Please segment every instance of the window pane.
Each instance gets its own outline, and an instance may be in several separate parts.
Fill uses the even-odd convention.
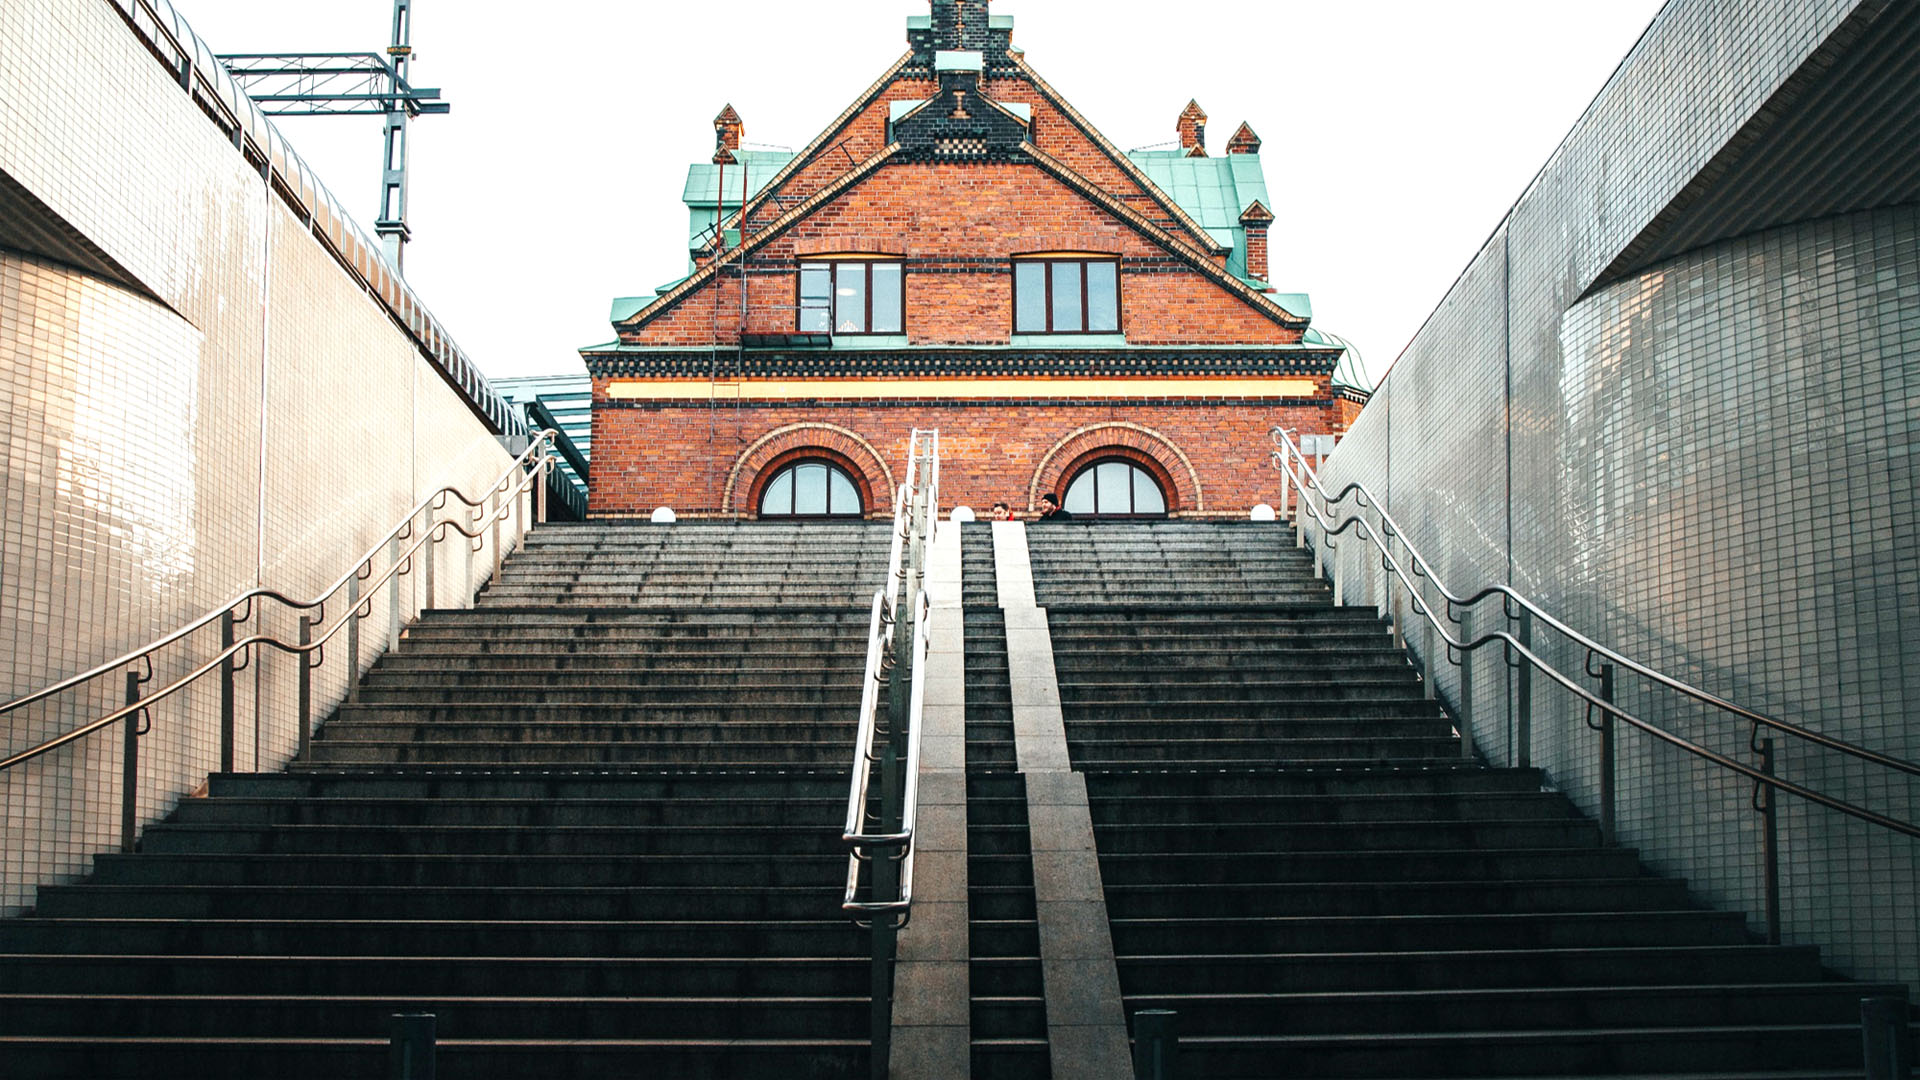
[[[835,274],[835,333],[862,333],[866,331],[866,263],[838,263]]]
[[[1110,333],[1119,331],[1117,293],[1117,265],[1110,262],[1087,263],[1087,306],[1089,331]]]
[[[1015,282],[1016,302],[1015,331],[1021,333],[1041,333],[1046,331],[1045,263],[1027,261],[1015,263]]]
[[[827,466],[820,464],[804,464],[793,468],[794,482],[793,510],[794,514],[819,515],[827,514]]]
[[[902,329],[902,267],[900,263],[873,263],[872,280],[872,333],[900,333]]]
[[[1083,264],[1075,262],[1059,262],[1053,264],[1052,286],[1053,292],[1053,330],[1057,332],[1076,332],[1083,329],[1081,305],[1081,269]]]
[[[1100,463],[1096,468],[1097,488],[1096,502],[1100,512],[1110,514],[1132,512],[1130,493],[1132,467],[1125,462],[1112,461]]]
[[[1092,470],[1082,472],[1071,484],[1065,494],[1062,509],[1074,514],[1091,514],[1095,512],[1094,497],[1094,474]]]
[[[829,514],[858,514],[861,509],[859,500],[856,490],[848,477],[838,469],[831,469],[829,473]]]
[[[793,502],[792,494],[793,484],[793,471],[789,469],[780,472],[769,484],[764,494],[761,509],[761,514],[791,514]]]
[[[827,264],[803,265],[800,274],[800,306],[798,332],[826,334],[831,331],[832,269]]]
[[[1166,513],[1166,507],[1163,494],[1152,476],[1143,469],[1133,468],[1133,489],[1134,513]]]

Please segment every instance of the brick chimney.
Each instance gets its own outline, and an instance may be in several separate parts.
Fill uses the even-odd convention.
[[[1189,157],[1207,157],[1205,146],[1205,124],[1208,116],[1196,101],[1191,101],[1180,114],[1177,125],[1183,153]]]
[[[1257,198],[1243,212],[1239,219],[1244,229],[1246,240],[1246,263],[1248,276],[1267,282],[1269,270],[1268,243],[1268,230],[1275,217]]]
[[[991,45],[989,10],[989,0],[931,0],[934,49],[945,51],[987,51]]]
[[[1231,138],[1227,148],[1228,154],[1258,154],[1262,143],[1260,138],[1247,123],[1243,123]]]
[[[744,131],[743,120],[729,103],[714,120],[716,135],[716,148],[712,161],[717,164],[731,164],[736,162]]]

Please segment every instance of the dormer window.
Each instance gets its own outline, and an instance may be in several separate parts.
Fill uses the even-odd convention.
[[[1014,264],[1014,332],[1021,334],[1058,333],[1117,333],[1120,329],[1120,307],[1118,291],[1118,259],[1110,257],[1070,257],[1037,256],[1017,259]]]
[[[904,296],[902,263],[897,260],[832,260],[809,261],[801,265],[798,283],[798,328],[799,333],[843,335],[904,333]]]

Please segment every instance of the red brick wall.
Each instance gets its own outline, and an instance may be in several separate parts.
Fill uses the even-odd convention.
[[[819,253],[873,252],[936,261],[937,268],[909,263],[905,280],[908,336],[914,344],[1005,343],[1011,335],[1011,256],[1039,251],[1070,250],[1116,254],[1122,258],[1122,327],[1134,344],[1297,343],[1301,332],[1282,327],[1189,265],[1184,264],[1036,166],[1007,163],[930,163],[887,166],[758,250],[752,260],[763,268],[750,271],[748,329],[756,333],[791,332],[795,327],[795,275],[791,259]],[[648,324],[621,336],[630,344],[687,345],[736,342],[741,317],[737,277],[723,274]]]
[[[590,510],[594,517],[643,516],[666,505],[682,516],[734,515],[756,509],[750,498],[763,471],[810,444],[828,449],[835,460],[857,464],[881,511],[890,510],[889,492],[903,466],[912,427],[937,427],[941,430],[943,503],[984,509],[999,499],[1025,511],[1040,490],[1064,491],[1068,466],[1102,448],[1117,447],[1150,455],[1176,483],[1169,500],[1179,515],[1242,518],[1253,504],[1278,500],[1278,474],[1269,466],[1271,426],[1282,425],[1310,434],[1334,432],[1335,409],[1325,396],[1297,404],[1268,401],[1179,403],[1119,401],[985,404],[960,402],[724,404],[718,407],[600,404],[595,408]],[[595,380],[596,402],[605,402],[606,381]],[[771,434],[801,424],[831,425],[794,429],[767,439]]]

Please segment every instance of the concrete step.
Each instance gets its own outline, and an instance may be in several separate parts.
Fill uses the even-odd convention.
[[[459,955],[550,956],[860,956],[867,948],[867,938],[836,910],[829,916],[810,921],[558,921],[554,922],[393,920],[173,919],[17,919],[0,922],[0,954],[88,954],[121,952],[176,955],[290,954],[413,956]]]
[[[847,862],[843,854],[766,856],[750,854],[685,855],[616,860],[590,856],[518,855],[477,855],[323,854],[257,855],[199,853],[146,856],[111,853],[96,856],[93,882],[104,884],[294,885],[344,888],[371,886],[476,887],[516,888],[564,885],[571,887],[818,887],[838,896]]]
[[[528,827],[521,825],[388,825],[302,824],[264,827],[248,824],[156,822],[142,837],[142,851],[153,855],[169,853],[475,855],[543,854],[569,856],[631,856],[711,854],[746,855],[833,854],[845,851],[838,833],[839,822],[828,820],[820,823],[758,826],[674,824],[649,827],[621,825]]]
[[[28,1032],[43,1038],[66,1036],[134,1037],[164,1033],[166,1037],[215,1039],[243,1030],[255,1038],[362,1038],[385,1029],[394,1013],[433,1013],[439,1040],[484,1039],[836,1039],[849,1041],[865,1037],[870,1023],[866,996],[765,998],[648,996],[619,998],[494,996],[408,997],[385,995],[289,998],[273,996],[213,995],[130,996],[104,993],[77,995],[0,995],[0,1036]]]
[[[1426,881],[1384,884],[1369,882],[1241,882],[1229,884],[1110,885],[1105,892],[1110,914],[1122,918],[1176,918],[1203,911],[1240,916],[1354,916],[1480,914],[1514,914],[1526,912],[1649,911],[1682,909],[1689,903],[1684,881],[1645,877],[1608,878],[1576,877],[1501,884],[1499,888],[1476,882]]]
[[[1362,949],[1396,950],[1607,947],[1739,944],[1747,940],[1744,917],[1737,914],[1683,909],[1663,911],[1603,911],[1374,916],[1113,918],[1112,933],[1117,955],[1161,955],[1177,949],[1201,952],[1350,952]]]
[[[685,888],[447,887],[364,886],[338,889],[290,886],[82,885],[47,886],[38,893],[36,911],[42,917],[64,919],[110,917],[132,910],[156,919],[244,919],[266,912],[283,919],[521,921],[646,921],[680,918],[783,921],[830,918],[839,912],[839,896],[806,886],[764,887],[748,890],[731,887]]]
[[[569,1080],[612,1075],[673,1077],[677,1080],[715,1080],[751,1076],[776,1076],[825,1080],[854,1080],[869,1075],[865,1039],[667,1039],[572,1040],[442,1040],[435,1051],[440,1072],[468,1080],[505,1080],[535,1076]],[[23,1076],[85,1077],[89,1080],[142,1080],[156,1076],[274,1077],[289,1080],[331,1080],[382,1075],[389,1057],[385,1024],[373,1037],[350,1040],[305,1039],[120,1037],[84,1040],[56,1037],[0,1036],[0,1054]]]

